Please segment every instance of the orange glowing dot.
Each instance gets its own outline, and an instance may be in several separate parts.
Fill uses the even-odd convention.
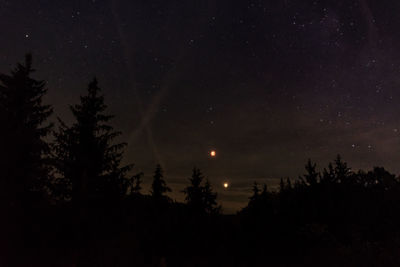
[[[229,186],[229,185],[226,181],[223,185],[224,188],[228,188]]]
[[[210,153],[211,158],[212,157],[215,157],[216,155],[216,151],[214,150],[213,149]]]

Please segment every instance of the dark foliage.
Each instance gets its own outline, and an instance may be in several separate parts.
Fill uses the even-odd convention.
[[[57,171],[60,176],[55,182],[56,193],[61,194],[62,197],[68,199],[70,198],[79,205],[93,201],[105,200],[110,201],[115,201],[126,195],[128,190],[133,193],[140,190],[140,182],[133,184],[135,179],[127,177],[127,172],[134,166],[130,165],[120,167],[125,143],[113,143],[114,139],[122,133],[112,130],[114,129],[108,123],[113,116],[104,113],[107,107],[104,103],[104,99],[97,84],[97,80],[95,79],[89,84],[87,95],[81,96],[79,104],[70,107],[72,113],[76,121],[73,125],[69,127],[59,118],[60,129],[55,135],[56,141],[54,145],[54,160]],[[136,176],[137,180],[141,176]]]
[[[46,92],[44,81],[39,81],[32,78],[31,75],[34,71],[32,67],[32,55],[26,55],[24,64],[18,64],[16,68],[9,74],[0,74],[0,122],[2,126],[0,133],[0,167],[2,175],[1,184],[1,195],[10,200],[16,196],[22,196],[26,197],[31,191],[40,191],[45,187],[49,173],[48,157],[49,147],[44,139],[50,132],[52,125],[45,122],[52,113],[52,108],[48,105],[43,104],[42,99]]]
[[[124,143],[114,142],[119,135],[109,124],[112,116],[106,114],[107,107],[95,80],[89,84],[87,95],[80,97],[80,103],[70,107],[75,121],[70,127],[60,119],[54,143],[51,147],[45,140],[52,126],[45,123],[51,112],[51,107],[42,104],[42,98],[45,93],[44,84],[29,77],[32,72],[31,57],[27,55],[25,65],[20,65],[9,75],[0,74],[0,119],[3,126],[0,139],[1,193],[2,221],[1,219],[0,266],[400,266],[400,179],[380,166],[368,171],[353,171],[339,156],[320,172],[310,159],[305,166],[306,173],[295,180],[281,179],[278,191],[268,190],[267,186],[254,183],[248,205],[235,215],[222,215],[210,182],[204,178],[199,169],[194,168],[188,185],[185,189],[186,203],[174,202],[165,195],[171,190],[166,184],[160,164],[156,167],[150,195],[141,194],[142,174],[128,175],[133,165],[122,166]],[[51,162],[48,156],[52,152]]]
[[[35,71],[32,67],[32,57],[29,53],[25,58],[24,64],[20,64],[9,74],[0,74],[0,123],[1,127],[0,136],[0,210],[1,214],[0,227],[0,248],[5,255],[17,253],[24,245],[22,241],[29,235],[30,223],[28,219],[30,211],[39,205],[43,204],[47,196],[49,176],[51,169],[48,158],[50,151],[45,139],[53,126],[46,121],[52,113],[52,107],[43,104],[42,99],[46,92],[44,81],[36,80],[30,76]]]
[[[163,171],[161,167],[162,166],[158,164],[156,167],[155,173],[154,173],[152,186],[151,195],[154,199],[158,200],[165,199],[166,197],[164,194],[168,192],[171,192],[171,188],[167,187],[165,180],[163,178]]]
[[[240,212],[243,225],[248,231],[246,236],[251,237],[257,233],[257,239],[268,240],[267,244],[260,246],[273,250],[277,248],[288,249],[289,244],[302,248],[293,251],[302,252],[297,257],[303,257],[307,253],[324,249],[324,253],[331,256],[343,249],[348,248],[348,254],[342,256],[350,258],[357,253],[367,255],[371,250],[375,250],[373,256],[377,257],[384,249],[393,250],[392,245],[397,248],[399,244],[399,231],[396,229],[400,222],[400,180],[381,167],[376,167],[367,173],[362,171],[353,172],[342,159],[338,156],[333,163],[323,170],[322,174],[316,171],[316,165],[309,160],[306,165],[306,174],[300,177],[293,186],[290,180],[280,182],[279,192],[268,192],[262,196],[256,184],[253,189],[253,193],[248,206]],[[323,260],[314,254],[313,260]],[[259,244],[256,239],[252,237],[251,242]],[[349,264],[342,260],[341,264]]]
[[[184,193],[186,194],[186,198],[187,204],[194,213],[203,214],[214,214],[218,213],[220,209],[217,205],[216,201],[217,195],[216,193],[212,192],[212,187],[208,180],[205,181],[203,186],[203,180],[204,178],[200,170],[194,167],[191,178],[189,178],[190,184],[189,186],[185,188]]]

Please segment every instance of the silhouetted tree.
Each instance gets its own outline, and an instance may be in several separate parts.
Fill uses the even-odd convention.
[[[316,185],[319,181],[320,174],[316,171],[316,164],[311,162],[311,158],[307,161],[307,165],[306,163],[305,168],[307,172],[303,177],[300,177],[300,180],[304,183],[311,186]]]
[[[266,184],[264,184],[263,187],[263,189],[260,195],[261,198],[266,198],[268,195],[268,188]]]
[[[24,64],[18,64],[16,68],[12,71],[10,75],[4,74],[0,74],[0,122],[1,126],[0,139],[0,165],[1,177],[0,181],[1,199],[4,204],[3,197],[7,199],[6,203],[11,204],[11,202],[20,201],[22,196],[27,197],[28,193],[34,191],[41,191],[45,188],[50,170],[48,162],[49,146],[44,139],[50,132],[52,124],[46,123],[46,121],[52,113],[52,108],[48,105],[44,105],[42,99],[46,93],[45,82],[33,79],[30,75],[35,71],[32,67],[32,55],[26,55]]]
[[[143,172],[139,173],[130,177],[128,180],[129,180],[128,189],[128,194],[131,195],[140,194],[141,192],[142,186],[141,188],[142,183],[142,179],[143,173],[141,173]]]
[[[340,154],[339,156],[338,154],[335,160],[335,165],[334,169],[335,175],[335,182],[340,183],[347,182],[347,180],[351,175],[351,169],[348,167],[346,162],[342,161]]]
[[[324,168],[323,173],[321,177],[321,183],[326,184],[330,184],[335,182],[335,172],[332,163],[330,163],[329,162],[327,170],[326,168]]]
[[[152,186],[151,195],[154,199],[161,199],[165,197],[164,193],[171,192],[171,188],[167,187],[165,180],[163,178],[163,171],[161,167],[162,166],[158,164],[156,167],[155,173],[154,173]]]
[[[208,179],[207,179],[203,188],[203,195],[204,201],[205,211],[210,214],[218,214],[221,208],[222,207],[218,206],[216,199],[217,199],[217,193],[213,192],[212,187]]]
[[[126,194],[129,188],[134,191],[139,189],[140,181],[135,187],[133,181],[141,178],[140,175],[129,178],[126,177],[127,173],[134,165],[121,166],[121,162],[125,143],[113,144],[113,140],[122,133],[113,130],[113,127],[107,124],[113,116],[104,113],[107,107],[104,103],[104,97],[99,94],[100,90],[97,84],[97,80],[95,79],[89,84],[87,95],[81,96],[79,104],[70,107],[73,115],[76,121],[69,127],[59,118],[60,125],[58,133],[55,133],[56,142],[54,147],[55,153],[55,160],[58,173],[62,176],[56,181],[64,186],[65,192],[67,197],[71,197],[73,202],[78,203],[86,202],[90,200],[109,199],[116,199]]]
[[[382,167],[374,167],[373,170],[368,172],[368,176],[367,184],[363,185],[369,186],[373,186],[373,185],[382,187],[382,189],[387,190],[395,187],[399,182],[395,175],[390,173]]]
[[[185,188],[184,192],[186,195],[186,200],[188,205],[194,212],[201,213],[213,213],[218,212],[219,208],[218,209],[216,201],[217,195],[212,192],[211,184],[207,181],[203,187],[202,184],[204,178],[201,173],[199,169],[194,168],[192,173],[192,177],[188,179],[191,181],[189,186]]]
[[[203,177],[199,169],[195,168],[193,168],[192,175],[191,179],[189,177],[190,182],[190,186],[186,187],[184,191],[186,195],[186,199],[188,206],[192,209],[196,211],[202,210],[204,209],[203,204],[202,193],[202,189],[201,184],[203,180]]]
[[[249,197],[249,201],[248,206],[249,207],[245,208],[247,213],[253,213],[253,215],[259,214],[263,214],[260,216],[266,216],[266,215],[271,213],[272,207],[272,199],[273,193],[268,191],[268,188],[266,184],[263,184],[262,190],[259,189],[258,185],[255,181],[252,188],[253,195]]]
[[[257,182],[254,182],[252,189],[253,195],[249,198],[250,202],[249,200],[249,205],[254,202],[258,200],[259,198],[260,190],[259,190]]]

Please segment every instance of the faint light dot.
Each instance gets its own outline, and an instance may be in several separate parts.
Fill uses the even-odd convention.
[[[26,34],[25,37],[28,38],[29,38],[29,34]]]
[[[351,145],[353,149],[354,148],[357,146],[354,144]]]
[[[214,150],[210,151],[210,155],[211,157],[215,157],[216,156],[216,152],[217,151]]]
[[[228,188],[229,187],[229,183],[228,182],[224,182],[223,185],[224,188]]]

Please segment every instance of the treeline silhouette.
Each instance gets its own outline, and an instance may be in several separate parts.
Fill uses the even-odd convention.
[[[296,179],[281,179],[279,190],[269,191],[266,185],[254,184],[248,205],[235,215],[223,215],[212,186],[198,168],[194,167],[187,186],[181,193],[185,194],[185,204],[174,201],[166,194],[171,192],[160,165],[155,168],[150,194],[141,192],[143,173],[133,172],[133,165],[121,165],[125,143],[114,142],[121,132],[114,130],[110,123],[113,117],[107,113],[107,107],[96,79],[90,82],[86,93],[80,97],[79,103],[69,107],[74,121],[69,125],[58,117],[56,125],[48,121],[54,110],[42,101],[46,93],[45,82],[33,79],[32,56],[27,54],[24,64],[20,64],[9,74],[0,74],[0,166],[1,220],[0,266],[296,266],[398,266],[400,262],[400,179],[383,168],[377,167],[370,171],[352,171],[339,156],[320,173],[310,159],[305,167],[306,173]]]

